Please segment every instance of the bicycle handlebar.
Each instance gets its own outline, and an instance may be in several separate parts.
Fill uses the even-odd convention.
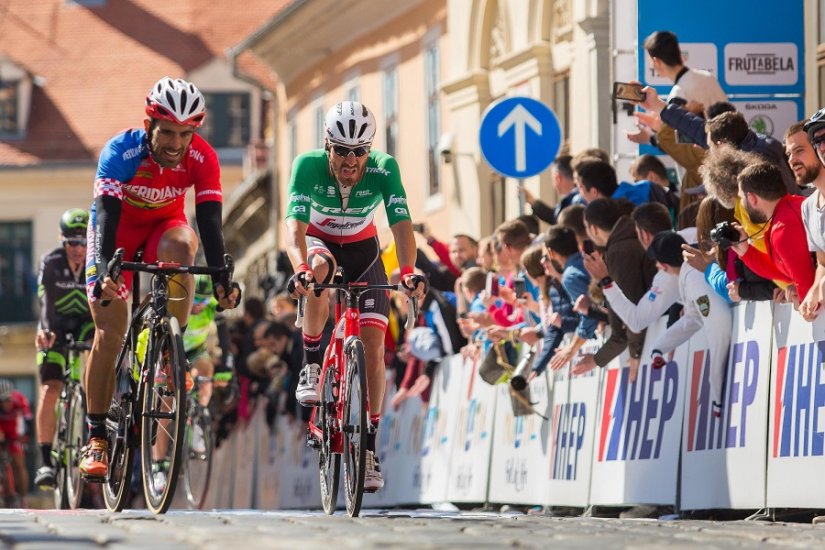
[[[355,291],[359,293],[372,290],[390,290],[404,293],[408,290],[401,282],[397,285],[381,284],[372,284],[350,283],[345,284],[329,283],[313,283],[308,284],[307,290],[309,291],[330,289],[343,291],[348,295]],[[418,299],[413,297],[408,296],[407,299],[408,312],[405,327],[408,331],[415,326],[415,321],[418,316]],[[298,312],[295,324],[296,328],[302,328],[303,324],[306,300],[306,296],[301,296],[298,301]]]
[[[227,293],[231,290],[231,282],[234,271],[234,262],[230,254],[224,254],[224,266],[199,266],[185,265],[174,262],[159,262],[149,263],[125,261],[122,259],[126,251],[122,248],[118,248],[108,266],[108,275],[114,282],[118,279],[124,270],[129,271],[167,275],[182,274],[188,274],[221,275],[221,283]],[[108,306],[111,300],[105,300],[100,303],[104,307]]]

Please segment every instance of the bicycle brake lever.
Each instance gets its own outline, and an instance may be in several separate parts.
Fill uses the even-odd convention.
[[[108,264],[108,276],[116,283],[122,273],[121,264],[125,252],[123,248],[118,248],[115,253],[112,259]],[[109,300],[104,300],[100,303],[102,307],[107,307],[111,303],[111,299]]]

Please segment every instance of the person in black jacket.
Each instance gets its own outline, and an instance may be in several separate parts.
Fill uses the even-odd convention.
[[[580,196],[574,180],[574,174],[571,162],[573,157],[569,155],[560,155],[552,164],[553,186],[559,198],[555,206],[551,206],[533,196],[527,188],[523,186],[519,189],[526,201],[531,206],[533,214],[540,220],[552,225],[558,223],[559,214],[567,207],[574,204],[584,204],[584,199]]]

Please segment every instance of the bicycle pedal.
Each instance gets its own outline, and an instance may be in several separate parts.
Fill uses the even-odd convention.
[[[90,483],[106,483],[106,476],[97,476],[85,474],[81,472],[81,477],[85,482]]]

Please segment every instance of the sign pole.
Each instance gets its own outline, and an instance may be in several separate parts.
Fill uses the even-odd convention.
[[[525,211],[525,200],[523,191],[524,187],[524,178],[518,178],[518,188],[519,210],[519,216],[524,215]]]

